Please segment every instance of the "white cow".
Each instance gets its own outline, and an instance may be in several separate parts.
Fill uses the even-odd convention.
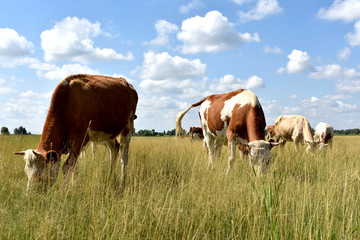
[[[298,115],[282,115],[275,119],[275,130],[277,139],[282,139],[285,141],[290,141],[294,142],[296,151],[300,149],[298,148],[299,143],[306,146],[306,151],[315,150],[317,146],[317,143],[313,141],[311,131],[311,127],[308,121],[305,117]]]
[[[332,143],[334,134],[334,130],[332,126],[330,124],[322,122],[321,122],[316,126],[315,130],[314,139],[317,143],[318,141],[319,149],[320,150],[322,150],[325,149],[329,144],[331,149],[332,147]]]

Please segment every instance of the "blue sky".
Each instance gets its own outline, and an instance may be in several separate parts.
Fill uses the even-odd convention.
[[[139,95],[135,129],[154,129],[158,131],[175,129],[175,114],[209,94],[226,92],[242,88],[250,89],[258,96],[263,107],[268,125],[278,116],[284,114],[299,114],[307,117],[313,129],[318,122],[328,122],[337,129],[360,128],[360,0],[301,0],[158,0],[136,1],[91,0],[66,1],[30,1],[2,0],[0,11],[0,127],[7,126],[12,134],[14,128],[23,126],[32,133],[41,133],[49,105],[52,92],[60,80],[70,74],[85,73],[124,77],[133,84]],[[192,110],[184,117],[183,124],[186,129],[192,126],[200,126],[197,110]]]

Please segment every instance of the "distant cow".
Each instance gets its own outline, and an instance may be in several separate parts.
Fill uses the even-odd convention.
[[[65,182],[68,177],[69,170],[75,171],[77,159],[81,150],[89,141],[100,142],[106,142],[111,152],[111,162],[110,175],[112,175],[115,169],[119,147],[121,151],[122,173],[122,180],[123,180],[128,159],[128,150],[132,134],[134,131],[134,120],[138,97],[136,90],[123,78],[115,78],[104,76],[79,74],[70,76],[61,81],[55,89],[53,93],[47,117],[44,126],[39,145],[34,151],[30,149],[25,151],[14,153],[23,155],[26,163],[25,170],[28,177],[27,191],[35,182],[42,182],[51,186],[57,178],[60,167],[60,158],[63,153],[70,153],[62,169],[66,177]],[[120,144],[115,138],[120,134]]]
[[[322,122],[321,122],[316,126],[315,130],[314,139],[319,145],[319,150],[321,150],[325,149],[329,144],[331,149],[332,147],[332,143],[334,134],[334,130],[332,126],[330,124]]]
[[[268,140],[272,139],[276,137],[275,129],[275,125],[269,125],[267,128],[267,138],[266,136],[267,140]]]
[[[299,149],[298,144],[306,144],[306,151],[315,150],[317,146],[316,142],[314,142],[312,137],[310,124],[306,118],[302,116],[296,115],[283,115],[275,119],[276,138],[279,139],[281,138],[285,141],[293,141],[295,144],[295,148],[297,152]]]
[[[265,134],[264,130],[266,126],[264,114],[257,96],[253,93],[247,90],[240,89],[229,93],[211,95],[192,105],[182,112],[178,113],[176,119],[176,135],[185,131],[181,128],[181,120],[184,116],[191,108],[199,106],[199,114],[204,136],[204,141],[209,153],[209,162],[208,166],[212,166],[216,156],[220,155],[222,145],[228,145],[229,152],[229,156],[227,173],[229,172],[234,160],[237,146],[241,150],[249,150],[249,157],[251,165],[255,168],[257,174],[262,174],[266,172],[270,163],[270,149],[279,143],[269,142],[265,141]]]
[[[203,132],[201,127],[190,127],[190,131],[189,131],[191,142],[194,139],[204,139],[204,137]]]

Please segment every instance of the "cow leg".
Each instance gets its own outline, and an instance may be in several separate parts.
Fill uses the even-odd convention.
[[[124,136],[122,135],[120,135],[120,139],[121,157],[121,162],[122,166],[121,171],[121,180],[124,186],[125,180],[125,170],[128,160],[128,154],[131,138],[131,133],[128,134]]]
[[[228,174],[233,164],[235,159],[236,149],[236,145],[235,141],[231,141],[228,143],[229,157],[228,162],[228,166],[227,170],[226,175]]]
[[[110,163],[109,178],[111,178],[115,175],[114,174],[116,168],[117,162],[117,158],[120,146],[115,137],[114,139],[113,139],[106,141],[106,145],[109,147],[110,155]]]
[[[204,145],[207,149],[209,154],[208,169],[209,168],[213,165],[214,159],[214,138],[211,136],[207,134],[204,137]]]
[[[70,146],[70,151],[69,155],[67,159],[63,165],[62,169],[64,176],[64,183],[67,184],[71,175],[72,179],[73,178],[77,171],[77,160],[81,151],[86,144],[87,144],[89,140],[88,136],[84,137],[85,134],[79,134],[78,136],[73,139],[73,141],[69,141],[74,143]]]

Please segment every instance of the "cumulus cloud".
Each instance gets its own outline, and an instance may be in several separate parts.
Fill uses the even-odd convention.
[[[345,39],[346,39],[349,45],[353,47],[358,46],[360,45],[360,21],[359,21],[355,23],[354,28],[354,32],[352,33],[348,33],[345,35]]]
[[[155,54],[155,53],[150,51],[144,54],[144,59],[142,67],[140,77],[144,80],[138,85],[146,92],[155,92],[159,93],[164,92],[182,92],[185,88],[192,87],[194,83],[189,79],[193,77],[198,77],[204,74],[206,69],[206,64],[204,64],[198,59],[191,60],[177,56],[174,57],[165,52]]]
[[[238,13],[241,21],[245,22],[255,20],[260,20],[266,17],[271,15],[275,15],[280,13],[284,11],[283,10],[280,6],[277,0],[258,0],[255,6],[248,11],[247,12],[241,11]],[[249,2],[247,1],[242,0],[240,1],[238,0],[234,2],[237,2],[238,4],[242,4],[245,2]]]
[[[204,17],[198,16],[184,20],[182,23],[181,30],[177,35],[178,40],[183,41],[182,52],[186,54],[193,54],[201,52],[213,52],[231,49],[240,45],[245,42],[261,42],[258,33],[251,34],[249,33],[239,33],[235,32],[233,24],[218,11],[212,11],[207,13]]]
[[[304,99],[302,103],[302,104],[304,108],[308,112],[314,116],[316,115],[320,116],[324,114],[328,114],[332,112],[336,112],[340,113],[349,112],[354,110],[358,107],[357,106],[356,104],[347,103],[343,102],[346,97],[339,95],[332,96],[330,95],[326,95],[325,97],[321,99],[317,97],[312,96],[314,97]]]
[[[216,83],[210,85],[209,90],[212,92],[224,92],[233,91],[239,89],[254,89],[264,87],[264,83],[262,79],[260,77],[256,76],[252,76],[247,79],[248,80],[243,80],[239,78],[234,78],[236,77],[230,74],[228,74],[223,77]]]
[[[169,40],[169,35],[178,31],[178,26],[174,24],[170,23],[165,20],[158,20],[155,25],[155,29],[157,33],[157,37],[149,42],[145,42],[146,45],[161,46],[168,44]]]
[[[337,90],[340,91],[344,92],[355,93],[360,92],[360,80],[345,80],[338,82],[336,85]]]
[[[7,28],[0,28],[0,57],[10,58],[15,57],[22,57],[30,54],[34,52],[33,51],[34,45],[24,37],[18,34],[15,30]]]
[[[150,51],[144,54],[144,60],[141,74],[141,78],[144,79],[162,80],[171,79],[184,79],[192,77],[199,76],[205,73],[206,68],[206,64],[204,64],[198,59],[191,60],[177,56],[173,57],[168,54],[170,53],[164,52],[155,54],[155,53]]]
[[[38,60],[38,59],[26,57],[27,58],[23,58],[12,60],[14,61],[8,61],[5,65],[5,63],[0,66],[5,67],[28,66],[28,68],[36,70],[37,76],[47,79],[52,80],[60,80],[71,74],[85,73],[88,74],[101,74],[98,70],[91,69],[85,65],[79,64],[65,64],[60,67],[54,64],[45,63]]]
[[[194,9],[198,9],[204,6],[204,5],[201,0],[193,0],[188,3],[188,4],[180,6],[179,11],[180,13],[185,14],[189,12],[190,10]]]
[[[342,67],[340,65],[336,64],[330,64],[328,65],[315,67],[315,71],[311,73],[310,73],[309,77],[315,79],[335,79],[341,77],[343,73],[342,71]]]
[[[341,60],[347,60],[349,57],[351,53],[351,52],[350,48],[346,47],[344,49],[340,50],[338,54],[338,58]]]
[[[298,73],[310,71],[312,69],[312,65],[310,59],[310,57],[306,51],[302,51],[294,49],[288,57],[289,58],[289,62],[287,63],[286,70],[289,73]]]
[[[321,8],[318,12],[318,17],[328,20],[342,20],[346,22],[349,22],[354,21],[360,19],[360,1],[358,0],[335,0],[331,6],[327,8]]]
[[[94,43],[92,39],[100,34],[104,34],[99,23],[92,23],[88,20],[84,18],[80,19],[76,17],[67,17],[59,22],[51,29],[41,33],[41,37],[42,41],[41,46],[44,51],[45,56],[45,60],[50,62],[55,61],[74,61],[83,63],[106,60],[130,60],[134,59],[133,53],[128,52],[126,56],[115,51],[115,50],[107,48],[102,48],[94,47]]]

